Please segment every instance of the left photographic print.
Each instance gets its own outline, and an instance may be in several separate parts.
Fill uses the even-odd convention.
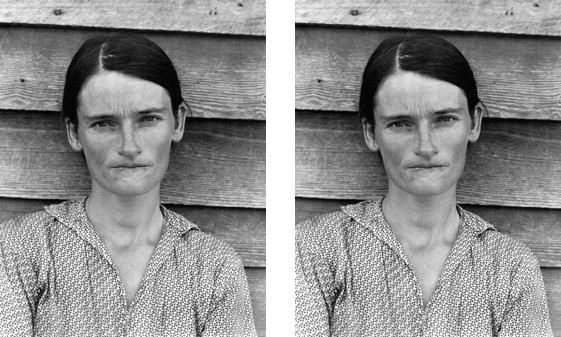
[[[265,336],[265,147],[265,0],[227,2],[131,1],[62,2],[25,0],[3,4],[0,10],[0,230],[0,336]]]

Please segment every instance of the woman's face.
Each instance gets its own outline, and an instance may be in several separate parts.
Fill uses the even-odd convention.
[[[180,141],[184,130],[185,108],[181,106],[176,120],[173,115],[170,97],[164,88],[154,83],[134,77],[111,71],[107,71],[95,75],[86,82],[79,96],[78,123],[76,132],[72,123],[67,122],[67,130],[69,141],[73,149],[84,153],[92,179],[92,190],[101,189],[117,196],[139,196],[158,189],[168,166],[171,143]]]
[[[366,142],[369,148],[374,151],[380,151],[389,180],[389,189],[397,189],[413,196],[432,196],[439,195],[456,188],[457,183],[464,168],[468,142],[475,142],[479,137],[481,121],[481,107],[477,106],[472,124],[468,109],[466,96],[460,88],[450,83],[411,72],[398,72],[385,79],[376,95],[375,124],[374,133],[369,123],[363,122]]]

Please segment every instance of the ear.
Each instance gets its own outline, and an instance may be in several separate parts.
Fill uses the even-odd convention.
[[[84,149],[78,137],[77,130],[78,132],[78,125],[74,124],[69,118],[65,118],[65,122],[68,141],[71,147],[74,151],[80,152]]]
[[[175,122],[175,128],[172,135],[172,141],[177,143],[177,142],[181,141],[182,138],[184,133],[185,123],[187,111],[188,110],[187,106],[183,101],[179,106],[177,116]]]
[[[379,146],[375,138],[374,131],[374,127],[368,122],[366,118],[362,118],[361,123],[362,121],[365,142],[367,146],[371,151],[375,152],[379,151]]]
[[[468,137],[468,141],[472,143],[476,142],[478,139],[480,134],[483,114],[483,107],[481,103],[479,103],[475,106],[474,110],[474,114],[472,122],[472,127],[469,133]]]

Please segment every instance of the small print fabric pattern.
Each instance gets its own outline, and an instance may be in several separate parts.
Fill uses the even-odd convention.
[[[458,235],[430,301],[424,307],[419,282],[404,250],[384,218],[380,200],[343,207],[342,211],[313,218],[297,225],[296,236],[296,337],[321,336],[411,336],[426,337],[455,336],[548,337],[552,335],[543,281],[537,260],[527,247],[503,234],[476,215],[457,207],[461,221]]]
[[[102,241],[87,218],[83,199],[46,207],[45,211],[22,216],[0,225],[0,336],[184,336],[241,336],[256,336],[246,276],[240,259],[231,247],[207,234],[181,216],[160,206],[164,217],[162,236],[154,252],[139,289],[131,305],[127,307],[124,288],[118,272]]]

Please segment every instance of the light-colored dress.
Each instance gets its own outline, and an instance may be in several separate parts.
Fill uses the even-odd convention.
[[[44,212],[34,213],[8,221],[0,226],[0,336],[242,336],[256,336],[246,276],[240,259],[232,248],[202,231],[183,217],[161,206],[164,219],[162,236],[154,252],[139,289],[131,305],[127,307],[124,288],[118,272],[103,243],[86,216],[83,199],[46,207]]]
[[[461,221],[457,239],[449,255],[432,297],[425,307],[423,303],[420,285],[410,262],[401,245],[383,217],[380,200],[343,207],[342,211],[317,217],[297,225],[296,234],[296,329],[298,337],[318,336],[432,336],[475,336],[536,337],[553,336],[548,315],[548,310],[542,276],[536,258],[527,247],[503,234],[476,215],[457,207]]]

